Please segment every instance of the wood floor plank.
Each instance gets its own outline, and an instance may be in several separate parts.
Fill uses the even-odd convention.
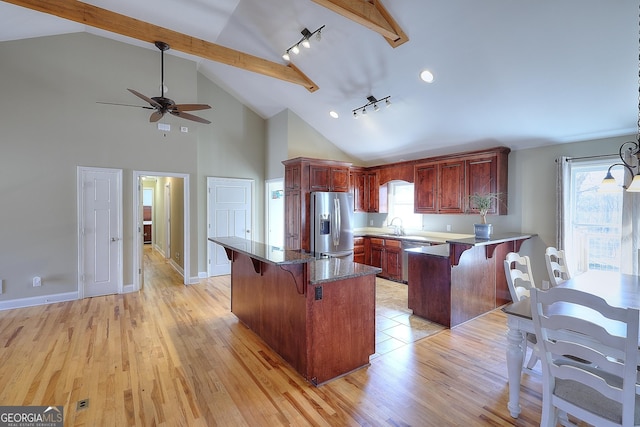
[[[540,424],[541,374],[523,374],[521,395],[522,411],[519,420],[512,419],[507,410],[506,317],[498,310],[443,332],[429,324],[417,325],[408,310],[402,308],[407,287],[385,281],[379,283],[380,304],[389,303],[375,317],[388,324],[412,326],[432,336],[408,343],[400,339],[411,335],[399,335],[392,346],[379,348],[370,365],[317,388],[308,383],[230,312],[230,277],[226,276],[206,279],[195,285],[183,286],[181,276],[156,252],[145,250],[145,288],[137,293],[101,297],[0,312],[0,405],[64,405],[66,426],[112,425],[117,426],[424,426],[470,425],[505,426],[532,426]],[[389,330],[376,332],[382,340],[393,339]],[[77,402],[85,398],[90,402],[87,408],[76,409]]]

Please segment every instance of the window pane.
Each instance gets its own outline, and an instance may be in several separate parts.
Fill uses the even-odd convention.
[[[601,182],[611,164],[610,159],[583,164],[572,162],[571,169],[571,239],[573,243],[572,251],[576,255],[577,267],[580,272],[590,269],[619,271],[620,263],[621,230],[622,216],[622,191],[614,193],[607,193],[598,191]],[[621,183],[624,171],[611,171],[617,181]]]
[[[422,215],[414,213],[414,184],[406,182],[392,182],[388,184],[388,224],[392,219],[397,217],[401,218],[403,228],[418,229],[422,229]],[[399,225],[397,220],[393,225]]]

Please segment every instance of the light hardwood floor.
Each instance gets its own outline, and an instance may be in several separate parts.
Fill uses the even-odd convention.
[[[505,351],[506,317],[498,310],[450,330],[437,331],[425,339],[415,334],[390,350],[376,353],[369,366],[317,388],[310,385],[237,320],[230,310],[229,276],[214,278],[186,287],[180,284],[182,279],[157,254],[145,252],[145,265],[145,289],[138,293],[89,298],[83,300],[0,312],[0,405],[64,405],[65,426],[395,426],[527,426],[540,425],[541,375],[524,374],[521,393],[522,413],[517,421],[511,418],[506,408],[508,393]],[[406,314],[378,311],[377,319],[388,318],[411,326],[411,316]],[[88,398],[88,406],[78,410],[77,402]],[[379,334],[378,342],[388,340]]]

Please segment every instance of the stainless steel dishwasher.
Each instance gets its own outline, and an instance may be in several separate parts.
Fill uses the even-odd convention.
[[[405,249],[417,248],[425,246],[430,246],[430,243],[426,242],[422,242],[406,240],[402,239],[402,278],[405,283],[408,281],[408,254]]]

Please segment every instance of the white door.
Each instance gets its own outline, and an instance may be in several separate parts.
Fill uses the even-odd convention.
[[[234,236],[252,240],[252,221],[253,217],[252,206],[253,180],[208,177],[208,237],[227,237]],[[216,276],[230,274],[230,263],[223,248],[212,242],[208,241],[208,276]]]
[[[164,194],[165,216],[165,246],[164,250],[165,254],[165,258],[170,259],[171,257],[171,200],[171,188],[170,184],[166,184]]]
[[[79,222],[80,226],[79,235],[79,278],[80,284],[79,297],[88,297],[118,293],[122,291],[122,208],[121,204],[122,196],[122,170],[94,168],[79,168],[78,178],[79,190]]]

